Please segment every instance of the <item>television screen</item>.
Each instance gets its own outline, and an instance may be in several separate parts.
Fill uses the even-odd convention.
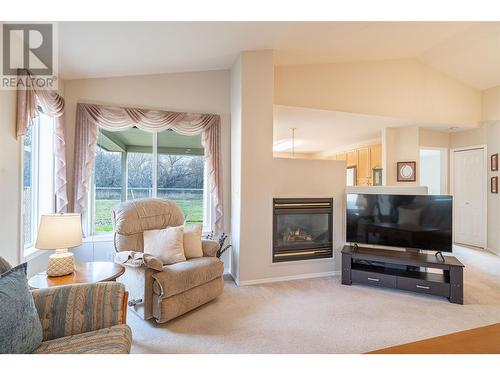
[[[347,242],[362,244],[367,244],[448,252],[452,252],[452,197],[447,195],[397,195],[375,194],[347,194]]]

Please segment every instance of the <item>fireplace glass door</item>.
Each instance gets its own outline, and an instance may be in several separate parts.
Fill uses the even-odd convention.
[[[277,232],[277,248],[304,248],[328,246],[330,243],[329,214],[323,213],[309,214],[283,214],[277,215]]]

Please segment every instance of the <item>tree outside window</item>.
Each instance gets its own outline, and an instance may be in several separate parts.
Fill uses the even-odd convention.
[[[121,132],[108,132],[101,129],[96,152],[94,181],[95,185],[93,211],[93,234],[102,234],[112,231],[111,208],[127,200],[152,197],[174,200],[183,210],[187,224],[206,223],[208,209],[205,197],[205,158],[200,136],[183,136],[171,131],[166,131],[156,134],[149,133],[136,128]]]

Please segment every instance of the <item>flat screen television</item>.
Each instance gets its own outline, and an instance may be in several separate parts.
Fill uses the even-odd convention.
[[[347,242],[359,244],[367,244],[444,252],[452,252],[452,196],[446,195],[400,195],[378,194],[347,194]]]

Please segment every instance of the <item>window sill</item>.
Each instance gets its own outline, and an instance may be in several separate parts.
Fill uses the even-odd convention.
[[[110,233],[101,234],[90,236],[85,237],[82,239],[82,243],[86,243],[105,242],[113,242],[114,238],[114,236],[112,232]],[[204,228],[203,227],[202,236],[204,238],[212,232],[211,230],[208,230]]]
[[[90,236],[88,236],[82,239],[82,243],[104,242],[113,242],[113,233],[105,233],[107,234],[102,234]]]
[[[23,251],[22,261],[24,262],[28,262],[36,258],[46,252],[45,250],[41,250],[34,247],[28,247],[30,248],[25,248]]]

